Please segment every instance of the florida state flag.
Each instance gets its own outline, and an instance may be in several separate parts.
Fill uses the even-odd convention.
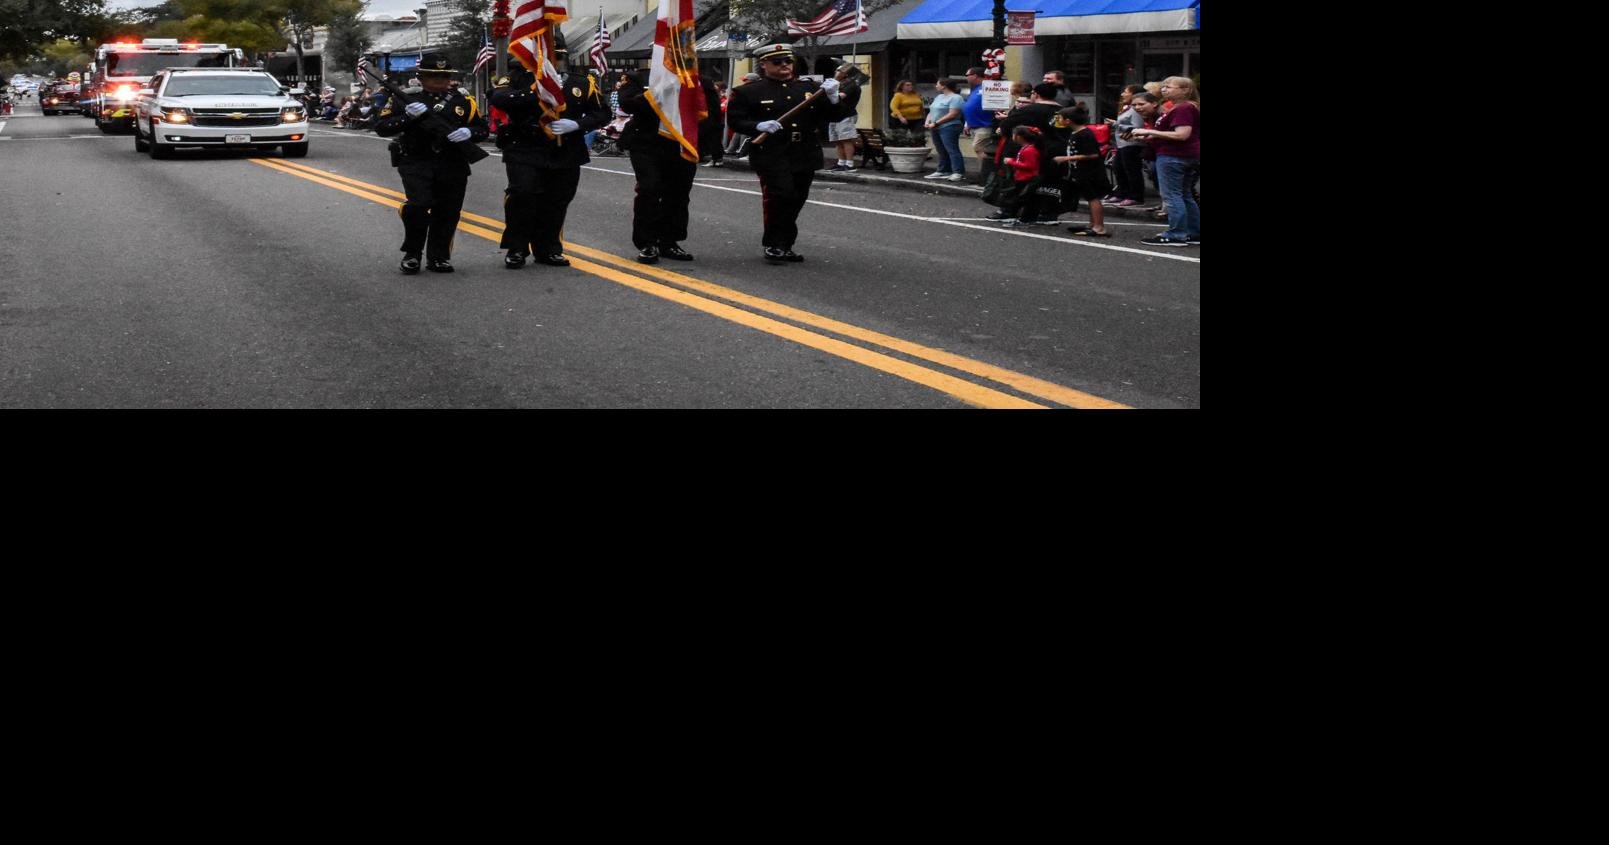
[[[551,138],[558,138],[546,126],[560,117],[566,107],[563,85],[564,71],[555,60],[552,46],[554,29],[569,17],[562,0],[520,0],[517,5],[510,34],[509,52],[536,77],[536,82],[533,88],[538,95],[543,113],[540,120],[544,132]]]
[[[694,36],[695,17],[694,0],[660,0],[647,96],[660,120],[659,135],[675,140],[680,145],[682,158],[695,162],[701,158],[697,147],[698,122],[708,115],[708,108],[701,88]]]

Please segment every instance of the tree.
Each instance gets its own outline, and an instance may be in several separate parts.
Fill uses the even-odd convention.
[[[362,0],[279,0],[266,4],[270,13],[277,11],[280,16],[277,22],[278,30],[286,43],[292,45],[297,57],[297,76],[305,78],[304,58],[305,50],[313,41],[315,29],[329,24],[338,15],[356,16],[363,10]]]
[[[279,31],[278,22],[284,17],[280,4],[256,2],[252,0],[173,0],[165,6],[176,6],[182,16],[176,19],[166,14],[154,23],[144,35],[148,37],[176,38],[180,40],[227,44],[253,54],[282,49],[288,42]]]
[[[114,29],[114,19],[108,14],[103,0],[0,0],[0,46],[0,61],[27,62],[37,58],[44,47],[61,39],[83,45],[103,38]]]
[[[476,56],[480,50],[490,22],[490,0],[458,0],[452,5],[458,14],[450,20],[444,42],[435,46],[447,55],[452,67],[459,68],[466,73],[473,67]]]
[[[355,9],[337,11],[330,21],[324,51],[326,59],[325,70],[326,75],[334,68],[346,69],[355,67],[358,61],[369,49],[374,41],[361,22],[361,14],[368,7],[365,3]]]
[[[794,37],[787,34],[787,19],[808,20],[817,16],[829,4],[827,0],[736,0],[731,0],[731,5],[736,7],[731,13],[731,21],[739,27],[747,29],[751,35],[764,32],[768,40],[787,41]],[[814,66],[817,56],[826,49],[821,46],[822,36],[807,35],[792,41],[792,45],[799,57],[800,72],[804,73]],[[896,5],[903,0],[863,0],[862,9],[869,18],[875,13]],[[700,15],[727,5],[730,0],[701,0],[698,6]]]
[[[44,71],[58,78],[65,78],[69,72],[84,71],[91,59],[91,54],[85,45],[64,39],[59,39],[49,44],[43,46],[40,51],[44,61]]]

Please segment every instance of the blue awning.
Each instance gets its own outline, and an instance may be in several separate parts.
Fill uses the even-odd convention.
[[[1199,30],[1199,0],[1006,0],[1007,11],[1036,11],[1035,36],[1079,35]],[[899,20],[897,36],[901,39],[968,39],[993,37],[993,0],[929,0]]]

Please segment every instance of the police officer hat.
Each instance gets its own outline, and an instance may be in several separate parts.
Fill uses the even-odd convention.
[[[561,59],[567,56],[568,52],[564,36],[556,25],[551,29],[553,50],[555,57]]]
[[[421,74],[449,74],[458,72],[451,64],[448,58],[445,54],[437,52],[426,53],[422,56],[416,71]]]
[[[783,57],[794,59],[794,52],[790,44],[778,43],[759,47],[751,52],[751,57],[763,61],[769,59]]]

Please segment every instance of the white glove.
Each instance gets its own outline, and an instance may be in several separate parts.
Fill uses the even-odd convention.
[[[777,121],[773,120],[761,121],[756,125],[757,131],[762,133],[771,134],[782,132],[783,126]]]
[[[471,130],[466,127],[461,127],[449,133],[446,137],[447,142],[456,143],[468,140],[471,136]]]
[[[578,123],[572,120],[566,119],[560,119],[554,121],[547,126],[555,135],[561,135],[572,132],[577,131],[579,127]]]
[[[411,102],[405,108],[405,113],[411,117],[419,117],[428,111],[428,107],[423,103],[415,102]]]
[[[839,82],[835,79],[826,79],[821,84],[821,90],[826,92],[829,102],[836,104],[839,100],[840,96],[839,89]]]

